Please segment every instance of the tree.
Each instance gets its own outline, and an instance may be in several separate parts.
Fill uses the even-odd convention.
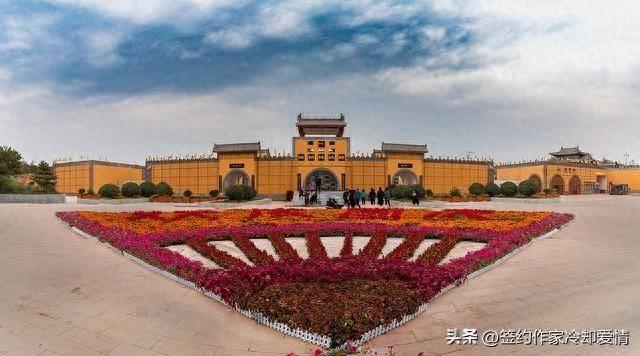
[[[493,183],[489,183],[485,188],[485,192],[491,197],[498,195],[500,191],[500,187],[497,184]]]
[[[513,182],[507,181],[503,183],[502,183],[500,187],[500,193],[508,197],[512,197],[516,195],[517,191],[518,190],[516,185]]]
[[[485,193],[485,187],[480,183],[474,183],[470,185],[468,189],[470,194],[477,196]]]
[[[518,186],[518,192],[523,195],[528,197],[531,196],[537,192],[538,188],[538,183],[531,179],[529,179],[522,181]]]
[[[15,175],[21,172],[22,162],[21,163],[22,157],[19,152],[7,146],[0,146],[0,176],[7,175]]]
[[[32,178],[32,179],[37,185],[39,190],[46,193],[50,193],[55,191],[56,177],[53,172],[52,168],[46,161],[41,161],[38,165],[38,167]]]

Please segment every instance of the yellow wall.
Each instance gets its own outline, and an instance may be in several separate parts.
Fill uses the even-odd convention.
[[[536,163],[529,165],[524,165],[501,167],[497,167],[497,180],[522,180],[530,178],[534,174],[539,176],[542,181],[543,189],[552,189],[552,181],[554,176],[558,175],[562,177],[564,188],[564,193],[570,193],[570,181],[573,176],[577,176],[580,180],[580,189],[581,193],[586,193],[595,192],[594,188],[599,181],[598,176],[608,176],[610,172],[603,168],[595,166],[564,163]],[[597,186],[596,190],[607,190],[608,186]],[[546,175],[545,172],[545,165],[546,167]]]
[[[609,183],[614,184],[628,184],[630,190],[635,191],[640,191],[640,169],[637,168],[633,169],[612,169],[607,172]]]
[[[218,171],[218,162],[213,160],[177,161],[152,161],[147,163],[151,168],[151,179],[154,184],[165,182],[174,188],[174,194],[181,194],[188,189],[195,195],[208,195],[209,191],[213,189],[220,190],[219,186]]]
[[[459,188],[461,192],[468,193],[468,187],[473,183],[477,182],[485,185],[489,182],[488,169],[488,164],[484,163],[447,161],[433,161],[427,160],[424,164],[424,187],[433,191],[434,194],[448,194],[454,186]]]
[[[54,164],[54,173],[57,178],[56,187],[56,191],[67,194],[77,194],[79,189],[90,190],[90,162],[79,162],[77,163],[58,165]]]
[[[139,166],[121,164],[109,162],[89,161],[54,164],[54,173],[57,177],[56,190],[61,193],[70,194],[77,194],[79,189],[92,190],[97,193],[100,187],[108,183],[114,184],[120,187],[124,183],[131,181],[138,183],[143,182],[143,168]]]
[[[296,183],[293,172],[293,161],[289,159],[275,159],[271,160],[258,160],[257,191],[261,194],[280,195],[285,194],[287,190],[296,191]]]
[[[347,188],[358,188],[363,189],[367,192],[372,188],[377,189],[382,186],[383,190],[387,185],[387,178],[385,168],[385,160],[359,159],[355,159],[350,161],[350,166],[347,170]]]
[[[143,182],[143,169],[141,168],[101,165],[97,163],[93,165],[93,188],[96,193],[105,184],[114,184],[120,187],[127,182],[134,182],[139,184]]]
[[[509,180],[520,181],[528,179],[533,175],[538,175],[543,183],[544,186],[544,164],[540,164],[538,165],[524,166],[502,167],[498,167],[497,172],[497,180]]]

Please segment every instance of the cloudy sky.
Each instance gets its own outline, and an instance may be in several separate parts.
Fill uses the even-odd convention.
[[[353,151],[368,152],[385,142],[427,143],[433,155],[463,155],[468,151],[500,161],[540,157],[562,146],[577,145],[597,156],[624,161],[623,153],[640,161],[640,8],[634,0],[447,1],[333,0],[318,1],[220,0],[0,0],[0,144],[14,146],[30,161],[80,155],[141,164],[148,155],[208,152],[214,142],[260,141],[273,152],[290,151],[296,113],[345,113],[348,121],[347,135],[352,137]]]

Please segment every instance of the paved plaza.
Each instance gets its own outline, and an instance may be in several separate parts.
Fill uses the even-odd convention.
[[[64,210],[188,210],[168,204],[142,204],[122,206],[94,205],[26,205],[0,204],[0,346],[0,355],[263,355],[308,354],[317,348],[256,323],[190,289],[186,288],[72,232],[55,218],[54,212]],[[387,334],[374,339],[367,346],[372,351],[385,352],[391,345],[396,355],[439,354],[451,353],[455,355],[519,354],[640,354],[640,333],[640,257],[640,196],[579,196],[563,198],[560,204],[471,203],[452,207],[522,210],[548,210],[576,214],[575,220],[550,238],[535,242],[504,263],[435,299],[424,314]],[[630,329],[629,346],[567,345],[537,347],[515,346],[447,345],[445,337],[449,328],[486,330],[517,329],[569,330]]]

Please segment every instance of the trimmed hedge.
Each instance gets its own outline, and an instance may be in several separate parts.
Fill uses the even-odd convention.
[[[157,189],[156,185],[151,182],[143,182],[140,186],[140,195],[147,198],[157,194]]]
[[[481,183],[477,183],[477,182],[471,184],[468,189],[470,194],[477,196],[485,193],[485,188]]]
[[[413,191],[416,190],[419,198],[422,199],[427,195],[427,191],[421,186],[416,184],[411,184],[409,185],[399,185],[392,188],[390,192],[392,198],[399,199],[411,198]]]
[[[511,197],[515,196],[518,190],[517,186],[512,182],[507,181],[507,182],[502,183],[500,187],[500,193],[508,197]]]
[[[123,184],[121,188],[121,194],[126,197],[133,197],[139,195],[140,195],[140,188],[138,184],[134,182],[128,182],[124,184]]]
[[[183,192],[183,196],[189,198],[187,197],[191,197],[193,195],[192,191],[191,191],[188,189]]]
[[[462,194],[459,188],[455,187],[453,188],[452,188],[449,194],[452,197],[462,197]]]
[[[98,194],[103,197],[110,198],[114,198],[120,195],[120,190],[116,185],[108,183],[104,185],[99,189]]]
[[[219,191],[216,189],[214,189],[209,192],[209,196],[213,198],[217,197],[219,195]]]
[[[485,193],[491,197],[498,195],[500,192],[500,188],[497,184],[493,183],[490,183],[485,186]]]
[[[529,197],[533,195],[537,192],[538,188],[538,183],[530,179],[529,179],[522,181],[518,186],[518,192],[523,195]]]
[[[229,187],[225,190],[225,194],[228,199],[237,201],[250,200],[254,198],[257,194],[255,190],[251,186],[243,185],[234,185]]]
[[[160,182],[156,187],[157,195],[162,196],[173,196],[174,192],[172,187],[168,184],[164,182]]]

